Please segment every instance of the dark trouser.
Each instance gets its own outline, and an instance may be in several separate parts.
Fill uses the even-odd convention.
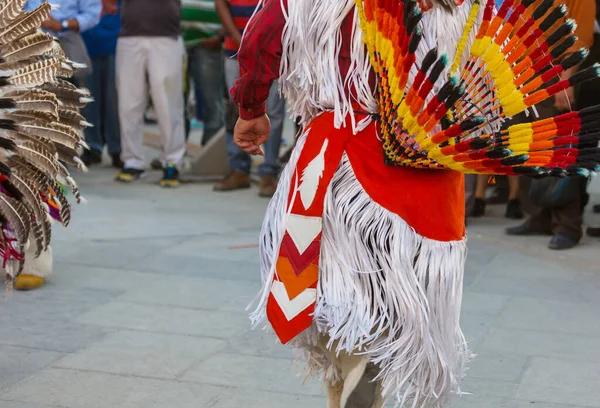
[[[198,99],[197,103],[201,104],[205,107],[204,126],[204,131],[201,143],[203,146],[224,126],[223,90],[225,86],[223,58],[223,54],[222,50],[211,50],[198,47],[196,47],[188,50],[188,86],[186,87],[186,104],[188,99],[187,96],[193,89],[189,89],[189,78],[193,81],[195,85],[200,91],[199,93],[202,99]],[[186,117],[186,140],[189,133],[189,118]],[[187,105],[185,111],[188,115]]]
[[[582,234],[582,223],[581,196],[578,194],[574,196],[567,206],[556,208],[544,208],[536,206],[529,197],[529,189],[532,179],[523,176],[520,181],[521,199],[523,211],[530,216],[528,222],[534,228],[540,231],[556,234],[563,234],[577,241],[581,240]],[[554,107],[554,98],[551,98],[535,106],[540,116],[540,119],[549,118],[559,113]],[[585,179],[581,177],[574,177],[573,182],[581,183],[585,183]],[[532,120],[531,116],[527,120]]]
[[[91,149],[98,152],[102,152],[105,143],[110,154],[121,154],[121,138],[119,125],[118,106],[115,78],[115,55],[108,55],[99,57],[92,57],[92,73],[85,80],[85,84],[93,95],[94,101],[88,104],[81,112],[93,126],[85,129],[85,138]]]
[[[466,174],[465,177],[465,214],[470,215],[474,207],[475,203],[475,195],[478,177],[477,175],[473,174]]]
[[[581,202],[580,195],[575,195],[570,203],[564,207],[556,208],[545,208],[534,205],[528,194],[532,179],[527,177],[522,177],[520,181],[521,197],[521,202],[522,210],[527,213],[530,217],[528,221],[531,227],[542,232],[565,235],[577,241],[581,240],[582,234],[582,221]],[[585,179],[575,176],[573,182],[585,183]]]
[[[600,85],[595,81],[589,81],[576,89],[576,100],[578,109],[582,109],[600,104]],[[590,54],[582,64],[580,69],[586,68],[600,62],[600,34],[594,34],[594,43],[590,50]],[[581,188],[581,204],[582,212],[584,211],[585,207],[589,202],[590,197],[587,191],[587,187],[588,183],[582,183]],[[594,142],[590,142],[584,147],[591,148],[597,147],[598,144]]]

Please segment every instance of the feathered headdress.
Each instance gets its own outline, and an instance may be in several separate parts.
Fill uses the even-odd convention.
[[[470,15],[453,61],[433,47],[417,65],[415,54],[428,28],[420,25],[424,9],[433,6],[434,0],[423,0],[420,7],[415,0],[356,0],[362,27],[373,67],[378,77],[378,96],[381,120],[381,130],[387,163],[422,168],[447,168],[466,173],[479,173],[542,176],[586,175],[598,169],[599,149],[579,147],[598,140],[600,132],[599,107],[594,107],[499,130],[502,122],[567,89],[600,76],[600,65],[596,64],[566,79],[559,77],[563,72],[581,63],[588,53],[584,48],[568,54],[575,43],[575,21],[569,19],[567,7],[552,0],[505,0],[496,13],[494,0],[471,0]],[[469,58],[466,64],[461,63],[461,58],[466,52]],[[450,2],[437,0],[437,4],[449,7]],[[475,39],[470,45],[468,40],[474,32]]]
[[[39,32],[40,24],[50,16],[51,6],[46,2],[30,13],[22,10],[26,0],[1,0],[0,5],[0,255],[4,258],[3,266],[16,262],[18,266],[10,269],[17,276],[22,268],[23,254],[26,247],[34,245],[36,256],[48,248],[51,236],[50,219],[56,219],[66,226],[70,220],[70,206],[63,189],[68,185],[78,203],[82,200],[75,182],[70,175],[66,165],[72,165],[84,170],[84,166],[79,157],[78,149],[86,146],[78,131],[89,125],[77,111],[91,99],[88,90],[81,90],[61,78],[69,78],[80,65],[67,59],[60,47],[51,35]]]

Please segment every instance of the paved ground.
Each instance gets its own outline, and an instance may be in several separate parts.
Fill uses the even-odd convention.
[[[101,169],[78,177],[90,204],[77,208],[69,231],[55,229],[56,272],[41,291],[15,294],[0,300],[0,408],[260,408],[324,408],[324,397],[318,383],[302,384],[289,357],[291,353],[260,332],[251,332],[244,309],[258,290],[257,249],[234,247],[255,244],[266,202],[256,196],[257,189],[226,195],[215,195],[208,184],[188,184],[173,192],[157,188],[158,172],[137,186],[115,186],[110,169]],[[479,354],[465,382],[464,390],[474,394],[456,401],[456,408],[558,408],[599,407],[600,371],[600,241],[586,240],[578,249],[558,254],[545,250],[546,239],[505,238],[502,234],[501,208],[494,208],[491,217],[470,224],[469,258],[466,272],[463,326],[474,350]],[[596,184],[596,202],[600,202],[600,190]]]

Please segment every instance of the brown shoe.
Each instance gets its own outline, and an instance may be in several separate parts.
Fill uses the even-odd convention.
[[[259,197],[271,198],[276,192],[277,186],[278,181],[276,177],[271,175],[266,175],[261,178],[259,193]]]
[[[213,188],[214,191],[220,191],[222,192],[227,191],[231,191],[241,189],[245,189],[250,187],[250,180],[249,176],[241,172],[234,170],[227,176],[222,180],[216,183]]]
[[[587,230],[587,235],[591,237],[595,237],[600,238],[600,227],[588,227]]]

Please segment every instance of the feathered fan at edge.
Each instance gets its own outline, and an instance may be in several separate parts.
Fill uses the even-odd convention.
[[[596,119],[600,106],[498,130],[504,121],[565,90],[600,76],[600,64],[582,70],[568,79],[561,79],[560,74],[581,63],[588,53],[585,49],[572,51],[576,38],[573,33],[576,27],[565,6],[553,0],[505,0],[499,10],[495,9],[494,0],[470,0],[470,13],[453,62],[433,48],[421,61],[416,61],[415,50],[427,35],[427,28],[420,23],[424,13],[414,0],[356,0],[364,36],[378,80],[378,94],[381,122],[381,130],[386,160],[389,164],[432,169],[449,168],[465,173],[543,176],[587,175],[599,169],[600,149],[582,147],[598,141],[600,133],[600,121]],[[459,59],[468,52],[468,62],[464,63]],[[475,32],[475,41],[469,40]]]
[[[50,221],[56,219],[66,226],[71,219],[71,209],[64,190],[66,185],[70,188],[78,202],[82,200],[75,182],[61,161],[85,170],[77,149],[87,147],[78,132],[90,124],[77,112],[90,100],[88,91],[79,89],[57,76],[71,73],[81,65],[68,60],[50,35],[39,32],[40,24],[50,13],[50,5],[46,2],[32,12],[23,12],[24,0],[1,0],[0,5],[0,252],[5,269],[8,263],[20,265],[8,278],[9,284],[21,271],[25,262],[24,251],[32,245],[36,257],[50,245],[51,232]]]

